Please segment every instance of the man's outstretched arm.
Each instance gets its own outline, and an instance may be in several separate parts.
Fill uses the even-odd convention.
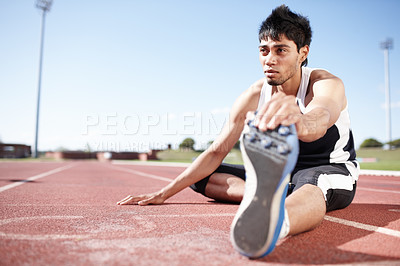
[[[198,157],[186,170],[170,183],[159,191],[152,193],[137,196],[131,195],[126,197],[117,203],[119,205],[136,204],[140,205],[157,204],[162,204],[165,200],[191,185],[211,174],[220,164],[238,140],[244,127],[246,113],[251,110],[254,111],[257,107],[259,96],[264,79],[262,79],[253,84],[250,88],[243,92],[235,102],[231,110],[229,119],[218,137],[209,148]]]

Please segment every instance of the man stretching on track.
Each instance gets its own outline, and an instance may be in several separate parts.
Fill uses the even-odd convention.
[[[312,32],[307,18],[292,12],[287,6],[283,5],[273,10],[270,16],[262,23],[259,33],[259,57],[265,77],[257,81],[239,96],[232,108],[228,122],[212,145],[204,152],[181,174],[173,181],[161,190],[154,193],[135,196],[129,196],[118,202],[119,205],[132,204],[144,205],[151,204],[161,204],[170,197],[189,186],[197,192],[218,201],[241,203],[231,226],[231,240],[235,248],[243,255],[253,258],[265,256],[273,250],[278,239],[313,229],[321,223],[326,212],[347,207],[354,198],[359,171],[359,167],[355,159],[355,153],[344,86],[341,80],[327,71],[306,67]],[[221,162],[242,135],[241,144],[244,167],[224,164]]]

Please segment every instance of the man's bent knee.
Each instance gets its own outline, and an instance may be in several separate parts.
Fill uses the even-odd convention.
[[[232,187],[237,187],[231,184],[235,181],[230,180],[231,183],[227,183],[222,179],[221,181],[218,177],[219,174],[227,174],[236,179],[237,178],[241,180],[235,182],[243,181],[244,184],[245,176],[245,171],[243,165],[235,165],[223,163],[210,175],[190,186],[194,191],[208,197],[214,198],[212,193],[206,193],[206,190],[211,190],[216,189],[223,190],[224,182]],[[228,186],[225,190],[229,190]],[[213,177],[210,181],[211,175]]]
[[[205,193],[205,191],[207,184],[209,181],[210,176],[207,176],[207,177],[191,185],[190,188],[194,190],[194,191],[203,195],[206,196]]]
[[[215,173],[211,175],[205,188],[205,196],[212,198],[219,201],[239,203],[242,200],[244,191],[244,183],[245,181],[238,177],[230,174],[222,173]]]

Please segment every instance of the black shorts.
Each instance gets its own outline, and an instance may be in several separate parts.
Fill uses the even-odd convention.
[[[297,169],[292,172],[291,181],[289,185],[288,195],[295,191],[305,184],[311,184],[319,187],[322,191],[324,195],[326,203],[327,211],[331,211],[347,207],[352,201],[355,195],[356,189],[356,181],[357,177],[353,177],[345,164],[331,164],[329,165],[323,165],[299,170]],[[233,175],[244,180],[246,180],[244,165],[232,165],[223,163],[212,173],[225,173]],[[205,193],[205,189],[211,175],[190,186],[193,190],[206,196]]]

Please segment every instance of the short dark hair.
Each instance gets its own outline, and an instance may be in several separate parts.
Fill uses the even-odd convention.
[[[294,13],[285,5],[281,5],[273,10],[270,16],[266,20],[262,22],[259,32],[259,41],[268,39],[268,36],[274,40],[280,40],[281,35],[285,35],[288,39],[294,41],[297,47],[298,51],[306,45],[310,45],[312,36],[312,32],[310,24],[308,18],[298,14]],[[302,66],[306,66],[308,62],[307,58],[302,62]]]

